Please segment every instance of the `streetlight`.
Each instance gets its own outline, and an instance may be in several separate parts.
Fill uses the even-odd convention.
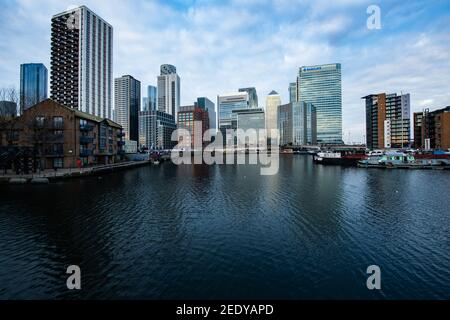
[[[69,150],[68,152],[70,155],[72,159],[72,163],[73,163],[73,158],[72,158],[73,150]],[[69,164],[69,173],[71,173],[71,167]]]

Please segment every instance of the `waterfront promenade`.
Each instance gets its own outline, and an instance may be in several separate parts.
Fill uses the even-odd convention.
[[[37,179],[42,179],[55,180],[87,176],[122,170],[151,164],[152,160],[144,160],[140,161],[129,161],[112,164],[95,166],[83,168],[72,168],[53,170],[54,169],[44,170],[37,173],[16,175],[12,170],[8,170],[6,174],[2,171],[0,175],[0,183],[9,183],[12,181],[16,183],[27,183]]]

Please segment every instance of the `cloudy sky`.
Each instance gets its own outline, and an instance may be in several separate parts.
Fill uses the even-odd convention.
[[[345,142],[362,141],[365,129],[365,116],[362,96],[372,93],[386,92],[411,93],[413,112],[428,107],[433,109],[450,105],[450,0],[373,1],[359,0],[238,0],[234,1],[180,0],[171,1],[133,0],[88,0],[81,2],[58,0],[0,0],[0,87],[19,87],[19,65],[28,62],[43,62],[49,69],[50,53],[50,22],[52,15],[63,11],[72,5],[85,5],[114,26],[114,77],[131,74],[141,81],[143,88],[151,84],[155,86],[160,64],[168,63],[176,65],[182,81],[182,104],[191,104],[197,96],[206,96],[215,101],[217,94],[235,91],[240,87],[256,86],[261,106],[265,106],[265,97],[273,89],[282,95],[283,102],[288,102],[288,83],[295,81],[299,66],[340,62],[343,68],[343,104],[344,138]],[[369,30],[366,25],[367,9],[373,3],[381,8],[382,30]]]

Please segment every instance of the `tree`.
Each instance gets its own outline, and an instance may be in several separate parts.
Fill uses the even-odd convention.
[[[19,101],[19,95],[17,91],[13,86],[9,88],[0,88],[0,146],[11,145],[15,136],[15,133],[17,129],[17,122],[14,120],[17,115],[17,108]],[[9,110],[8,102],[15,104],[15,110]]]

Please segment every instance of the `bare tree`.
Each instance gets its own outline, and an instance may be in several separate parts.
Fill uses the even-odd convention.
[[[14,119],[17,115],[17,108],[19,101],[19,94],[13,86],[9,88],[0,88],[0,146],[5,145],[10,145],[15,137],[15,133],[17,129],[17,121]]]

